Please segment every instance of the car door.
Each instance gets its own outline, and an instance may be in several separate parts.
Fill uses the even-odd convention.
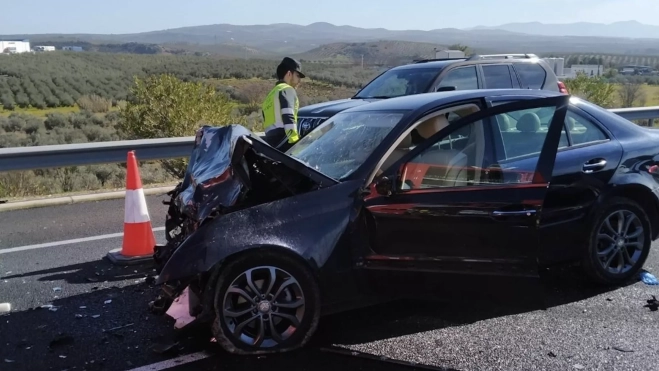
[[[523,101],[492,107],[466,117],[439,131],[392,165],[369,185],[370,193],[364,200],[368,216],[371,220],[370,241],[371,253],[364,257],[363,265],[366,269],[428,274],[438,273],[537,277],[537,260],[538,231],[543,204],[550,180],[568,102],[566,95]],[[528,139],[534,143],[539,156],[524,168],[508,166],[507,161],[499,161],[494,139],[498,134],[497,116],[538,107],[550,107],[553,111],[553,118],[546,133]]]
[[[577,106],[572,105],[568,107],[561,135],[550,185],[545,200],[543,218],[545,227],[541,232],[541,254],[538,259],[544,264],[552,264],[576,258],[586,242],[587,219],[600,194],[617,170],[623,154],[623,150],[619,142],[613,139],[612,135],[592,117]],[[523,148],[523,144],[513,141],[514,137],[502,132],[502,146],[508,148]],[[502,97],[488,101],[489,107],[508,103],[520,99],[528,99],[528,95],[524,98]],[[542,126],[549,120],[541,113],[547,109],[536,110],[539,114]],[[517,122],[512,117],[508,130],[515,131]],[[527,158],[519,160],[520,165],[533,159]],[[505,131],[500,121],[500,128]]]

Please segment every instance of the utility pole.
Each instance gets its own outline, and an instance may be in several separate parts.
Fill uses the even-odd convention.
[[[361,67],[363,70],[364,66],[364,56],[362,53],[361,58]]]

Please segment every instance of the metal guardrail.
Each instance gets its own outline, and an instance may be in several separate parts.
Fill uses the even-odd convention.
[[[25,147],[0,148],[0,172],[23,170],[30,170],[70,166],[80,166],[110,163],[122,163],[126,161],[128,151],[135,150],[137,159],[141,161],[189,157],[194,141],[194,136],[171,138],[134,140],[105,142],[96,142],[77,144],[53,145]],[[608,110],[630,120],[648,120],[659,119],[659,106],[651,107],[629,108],[618,108]],[[255,133],[260,136],[264,133]]]

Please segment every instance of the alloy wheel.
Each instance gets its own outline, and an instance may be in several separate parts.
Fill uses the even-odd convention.
[[[303,291],[299,283],[291,274],[280,268],[269,266],[260,266],[246,271],[237,276],[229,286],[224,295],[222,303],[222,311],[223,321],[232,335],[246,345],[257,348],[268,348],[276,346],[293,335],[302,322],[305,314],[305,299]]]
[[[642,256],[645,236],[643,225],[639,217],[634,213],[628,210],[617,210],[607,216],[601,224],[597,236],[597,258],[603,269],[609,273],[616,274],[624,274],[633,268]]]

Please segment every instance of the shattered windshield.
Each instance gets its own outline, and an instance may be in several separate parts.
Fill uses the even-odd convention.
[[[434,80],[438,75],[440,71],[439,69],[420,68],[416,69],[406,69],[390,70],[381,75],[376,78],[359,92],[354,98],[366,99],[370,98],[379,99],[383,99],[401,96],[419,94],[427,92]]]
[[[361,165],[389,133],[400,121],[404,114],[403,112],[359,112],[347,113],[343,112],[335,115],[302,139],[287,151],[288,155],[297,159],[320,172],[335,179],[340,179],[352,173]]]

